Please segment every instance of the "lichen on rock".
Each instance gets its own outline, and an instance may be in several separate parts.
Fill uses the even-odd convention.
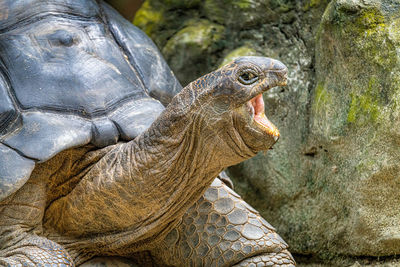
[[[398,37],[393,28],[400,15],[400,3],[395,4],[391,1],[373,1],[337,0],[330,3],[323,17],[318,34],[316,50],[316,79],[318,85],[323,85],[323,95],[320,87],[316,87],[312,104],[311,123],[309,144],[324,147],[328,152],[319,156],[313,161],[314,177],[324,176],[329,181],[327,186],[331,187],[337,183],[343,184],[345,189],[337,192],[340,197],[328,196],[337,203],[328,207],[314,207],[318,213],[325,212],[316,223],[327,219],[326,214],[342,213],[340,207],[346,207],[347,215],[339,217],[331,227],[329,236],[321,229],[313,232],[331,245],[329,249],[332,253],[343,254],[378,256],[400,254],[400,232],[392,229],[400,229],[400,215],[397,211],[400,197],[400,184],[394,182],[400,174],[397,164],[399,153],[398,145],[387,145],[397,143],[399,128],[399,113],[398,98],[400,93],[398,84],[400,62]],[[389,228],[393,235],[388,242],[386,233]],[[330,169],[331,164],[337,166],[334,173]],[[329,95],[329,101],[320,100]],[[381,179],[378,186],[377,177]]]
[[[175,74],[179,77],[183,84],[187,84],[192,80],[193,76],[200,76],[203,69],[202,64],[207,65],[207,62],[204,58],[204,54],[210,54],[217,50],[218,50],[218,42],[222,41],[224,33],[224,27],[203,19],[198,21],[194,20],[187,23],[189,24],[171,37],[163,48],[162,51],[165,57],[173,68],[181,70]],[[195,61],[196,65],[187,64],[190,60]]]
[[[160,9],[155,9],[150,5],[150,1],[145,1],[142,6],[138,11],[135,16],[133,23],[142,29],[147,35],[151,36],[155,34],[157,26],[163,23],[162,16],[163,18],[163,13],[162,8]]]

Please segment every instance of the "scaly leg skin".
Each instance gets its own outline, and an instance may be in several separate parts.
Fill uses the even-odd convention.
[[[294,260],[289,251],[287,250],[283,250],[282,252],[276,253],[265,254],[258,256],[253,257],[242,261],[238,264],[233,266],[234,267],[252,267],[273,266],[295,266],[294,264]]]
[[[273,227],[260,216],[258,212],[241,199],[237,194],[216,178],[210,187],[197,203],[186,212],[180,224],[169,233],[165,239],[150,252],[157,263],[161,266],[274,266],[295,266],[295,262],[288,250],[287,245],[275,231]]]
[[[75,266],[72,259],[64,249],[64,248],[54,242],[42,237],[32,235],[24,239],[6,250],[1,252],[0,261],[0,266],[71,266]]]
[[[32,178],[19,190],[14,194],[5,199],[0,207],[0,266],[74,266],[73,261],[64,248],[58,244],[43,237],[41,237],[42,231],[41,223],[43,216],[45,205],[45,184],[39,179]]]

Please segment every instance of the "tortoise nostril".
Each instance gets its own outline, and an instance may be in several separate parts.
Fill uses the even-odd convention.
[[[271,70],[278,70],[282,71],[287,72],[287,68],[284,64],[277,60],[273,60],[273,64],[272,65]]]
[[[277,86],[286,86],[287,84],[288,77],[287,74],[287,70],[282,70],[284,71],[276,71],[275,74],[277,77]]]
[[[270,83],[271,84],[269,85],[274,84],[273,86],[283,86],[287,85],[288,76],[287,69],[286,67],[282,69],[271,69],[268,71],[268,75]]]
[[[287,80],[287,69],[282,70],[276,71],[275,70],[275,74],[279,77],[278,78],[282,79]]]

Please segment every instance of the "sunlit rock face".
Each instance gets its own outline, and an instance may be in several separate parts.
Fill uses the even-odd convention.
[[[266,155],[262,154],[229,170],[238,192],[266,218],[289,244],[292,252],[330,256],[339,254],[380,256],[400,254],[400,168],[398,163],[400,158],[400,73],[399,69],[400,43],[400,5],[399,1],[379,0],[296,1],[286,0],[172,1],[147,0],[137,14],[134,22],[153,38],[164,54],[174,72],[183,84],[217,67],[226,60],[243,55],[263,55],[279,59],[289,67],[289,86],[282,88],[275,88],[264,95],[267,117],[280,128],[281,139]]]
[[[318,204],[314,213],[317,222],[312,224],[331,221],[326,227],[331,227],[331,232],[318,226],[315,233],[332,243],[332,248],[341,253],[357,255],[391,255],[400,253],[400,170],[399,166],[400,152],[400,105],[400,3],[391,1],[342,1],[331,2],[325,12],[317,35],[316,52],[316,86],[311,99],[309,149],[315,147],[319,153],[312,162],[312,178],[315,184],[319,184],[315,189],[318,194]]]

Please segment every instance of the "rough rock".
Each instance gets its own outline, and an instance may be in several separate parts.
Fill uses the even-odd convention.
[[[189,23],[189,25],[180,30],[169,39],[164,47],[163,46],[162,52],[167,61],[176,68],[181,69],[176,75],[180,80],[185,85],[203,74],[200,71],[207,68],[207,61],[204,61],[204,54],[213,54],[218,48],[216,43],[222,40],[224,31],[224,27],[222,26],[203,19],[204,20],[193,21]],[[187,64],[188,62],[192,62],[192,64]]]
[[[287,65],[290,71],[288,87],[274,89],[264,95],[267,116],[280,128],[281,140],[265,155],[261,154],[245,163],[230,168],[229,172],[235,183],[235,189],[269,221],[289,244],[292,252],[305,255],[310,254],[326,259],[335,255],[376,256],[400,254],[400,167],[398,167],[400,138],[400,75],[399,68],[400,46],[400,2],[388,0],[337,0],[333,1],[315,0],[300,1],[288,0],[266,0],[182,1],[180,5],[159,0],[147,0],[135,19],[135,23],[150,35],[165,54],[170,65],[181,81],[185,83],[217,67],[227,60],[245,54],[263,55],[279,59]],[[187,39],[180,37],[188,28],[192,37]],[[187,45],[197,38],[203,38],[204,42]],[[148,16],[152,12],[156,12],[158,16]]]
[[[330,3],[324,14],[317,38],[316,55],[316,87],[312,97],[311,108],[310,134],[308,144],[308,150],[315,149],[316,153],[311,162],[311,192],[315,192],[315,204],[309,207],[314,218],[307,223],[314,239],[323,239],[328,249],[342,254],[378,256],[400,254],[400,169],[398,164],[400,153],[399,141],[400,125],[399,117],[400,113],[400,3],[392,1],[362,1],[338,0]],[[324,247],[321,241],[319,247]]]

